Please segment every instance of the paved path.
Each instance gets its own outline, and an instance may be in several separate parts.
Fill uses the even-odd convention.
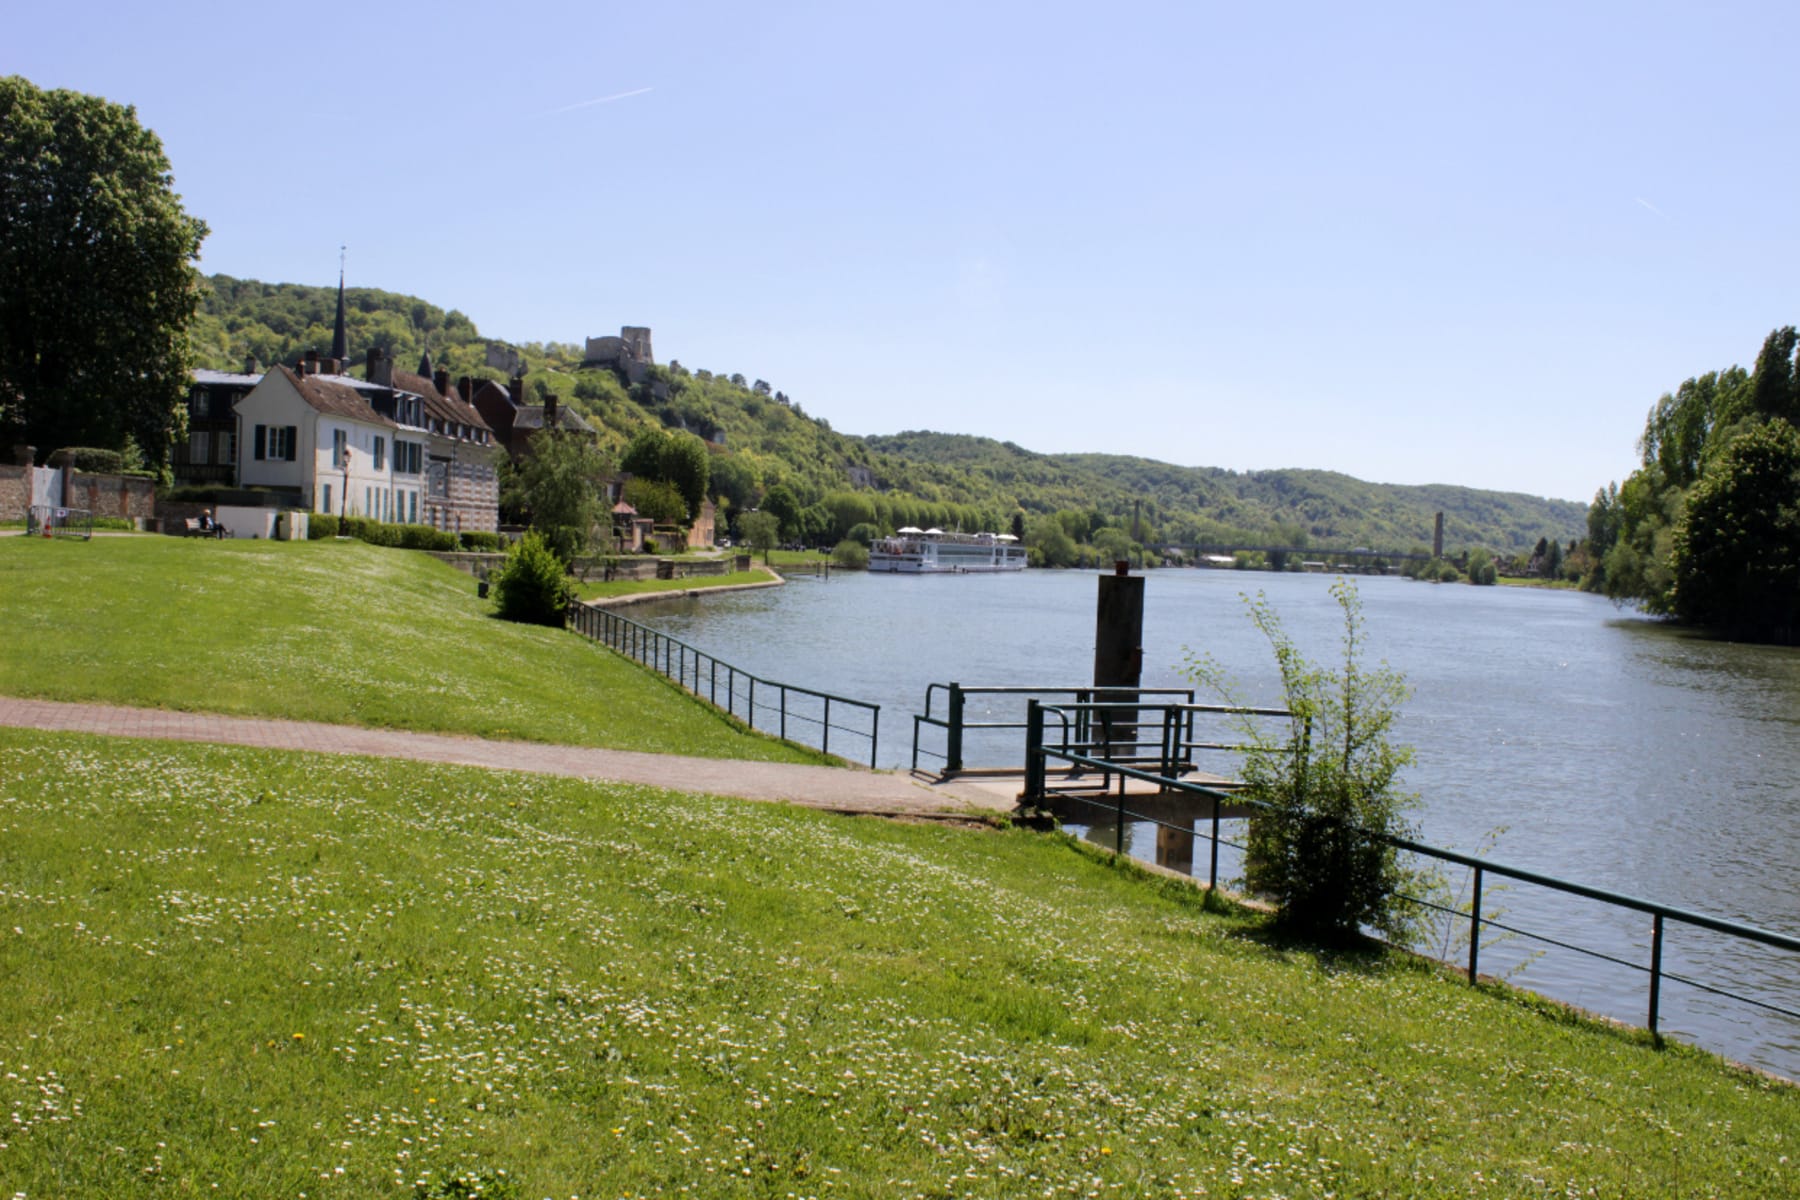
[[[967,784],[929,785],[906,774],[859,769],[712,759],[280,720],[0,697],[0,726],[119,736],[406,759],[648,785],[684,791],[790,803],[848,813],[920,817],[975,810],[990,813],[1011,811],[1014,801],[1000,791]]]

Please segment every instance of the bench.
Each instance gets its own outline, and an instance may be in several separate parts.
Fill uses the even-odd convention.
[[[227,535],[227,531],[215,522],[214,526],[211,530],[202,528],[200,518],[184,518],[184,537],[216,537],[222,539]]]

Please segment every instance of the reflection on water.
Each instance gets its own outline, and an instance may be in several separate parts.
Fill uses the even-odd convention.
[[[1405,783],[1421,797],[1416,815],[1424,841],[1469,852],[1491,841],[1492,860],[1788,934],[1800,936],[1800,881],[1792,847],[1800,811],[1800,650],[1733,645],[1682,634],[1583,594],[1361,580],[1370,655],[1402,671],[1414,689],[1399,728],[1418,755]],[[882,704],[882,763],[906,766],[927,683],[957,681],[970,686],[1080,685],[1091,678],[1096,577],[1088,573],[1030,572],[1017,576],[849,577],[636,610],[634,616],[762,675]],[[1244,616],[1241,591],[1263,588],[1301,649],[1323,661],[1337,654],[1342,625],[1325,577],[1166,570],[1147,577],[1144,646],[1145,686],[1186,685],[1180,669],[1188,651],[1210,655],[1241,679],[1249,703],[1279,702],[1269,651]],[[1490,943],[1484,935],[1483,970],[1635,1024],[1645,1021],[1649,986],[1645,971],[1515,939]],[[1800,1076],[1800,1024],[1672,982],[1661,999],[1664,1029],[1789,1076]],[[1519,885],[1497,896],[1505,921],[1648,966],[1649,918]],[[1800,1009],[1796,958],[1671,924],[1665,954],[1670,970]],[[1209,848],[1128,820],[1124,841],[1138,857],[1207,864]],[[1019,762],[1023,735],[1011,730],[969,740],[970,763]],[[969,720],[1016,721],[1018,713],[993,698],[971,698]],[[1080,832],[1109,848],[1120,832],[1097,815]],[[1228,851],[1220,869],[1229,878],[1240,870]]]

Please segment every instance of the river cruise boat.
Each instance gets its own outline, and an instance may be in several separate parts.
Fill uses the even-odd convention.
[[[1012,535],[987,533],[970,534],[946,533],[936,528],[925,530],[905,526],[894,536],[877,540],[871,547],[868,570],[877,573],[985,573],[1023,570],[1026,565],[1026,551]]]

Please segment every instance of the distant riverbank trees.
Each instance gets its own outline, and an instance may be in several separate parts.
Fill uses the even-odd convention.
[[[1790,644],[1800,641],[1800,430],[1800,375],[1795,362],[1800,335],[1791,325],[1769,333],[1751,372],[1737,366],[1689,379],[1653,406],[1639,442],[1642,466],[1622,483],[1600,490],[1589,512],[1589,542],[1598,560],[1583,585],[1644,609],[1743,640]]]

